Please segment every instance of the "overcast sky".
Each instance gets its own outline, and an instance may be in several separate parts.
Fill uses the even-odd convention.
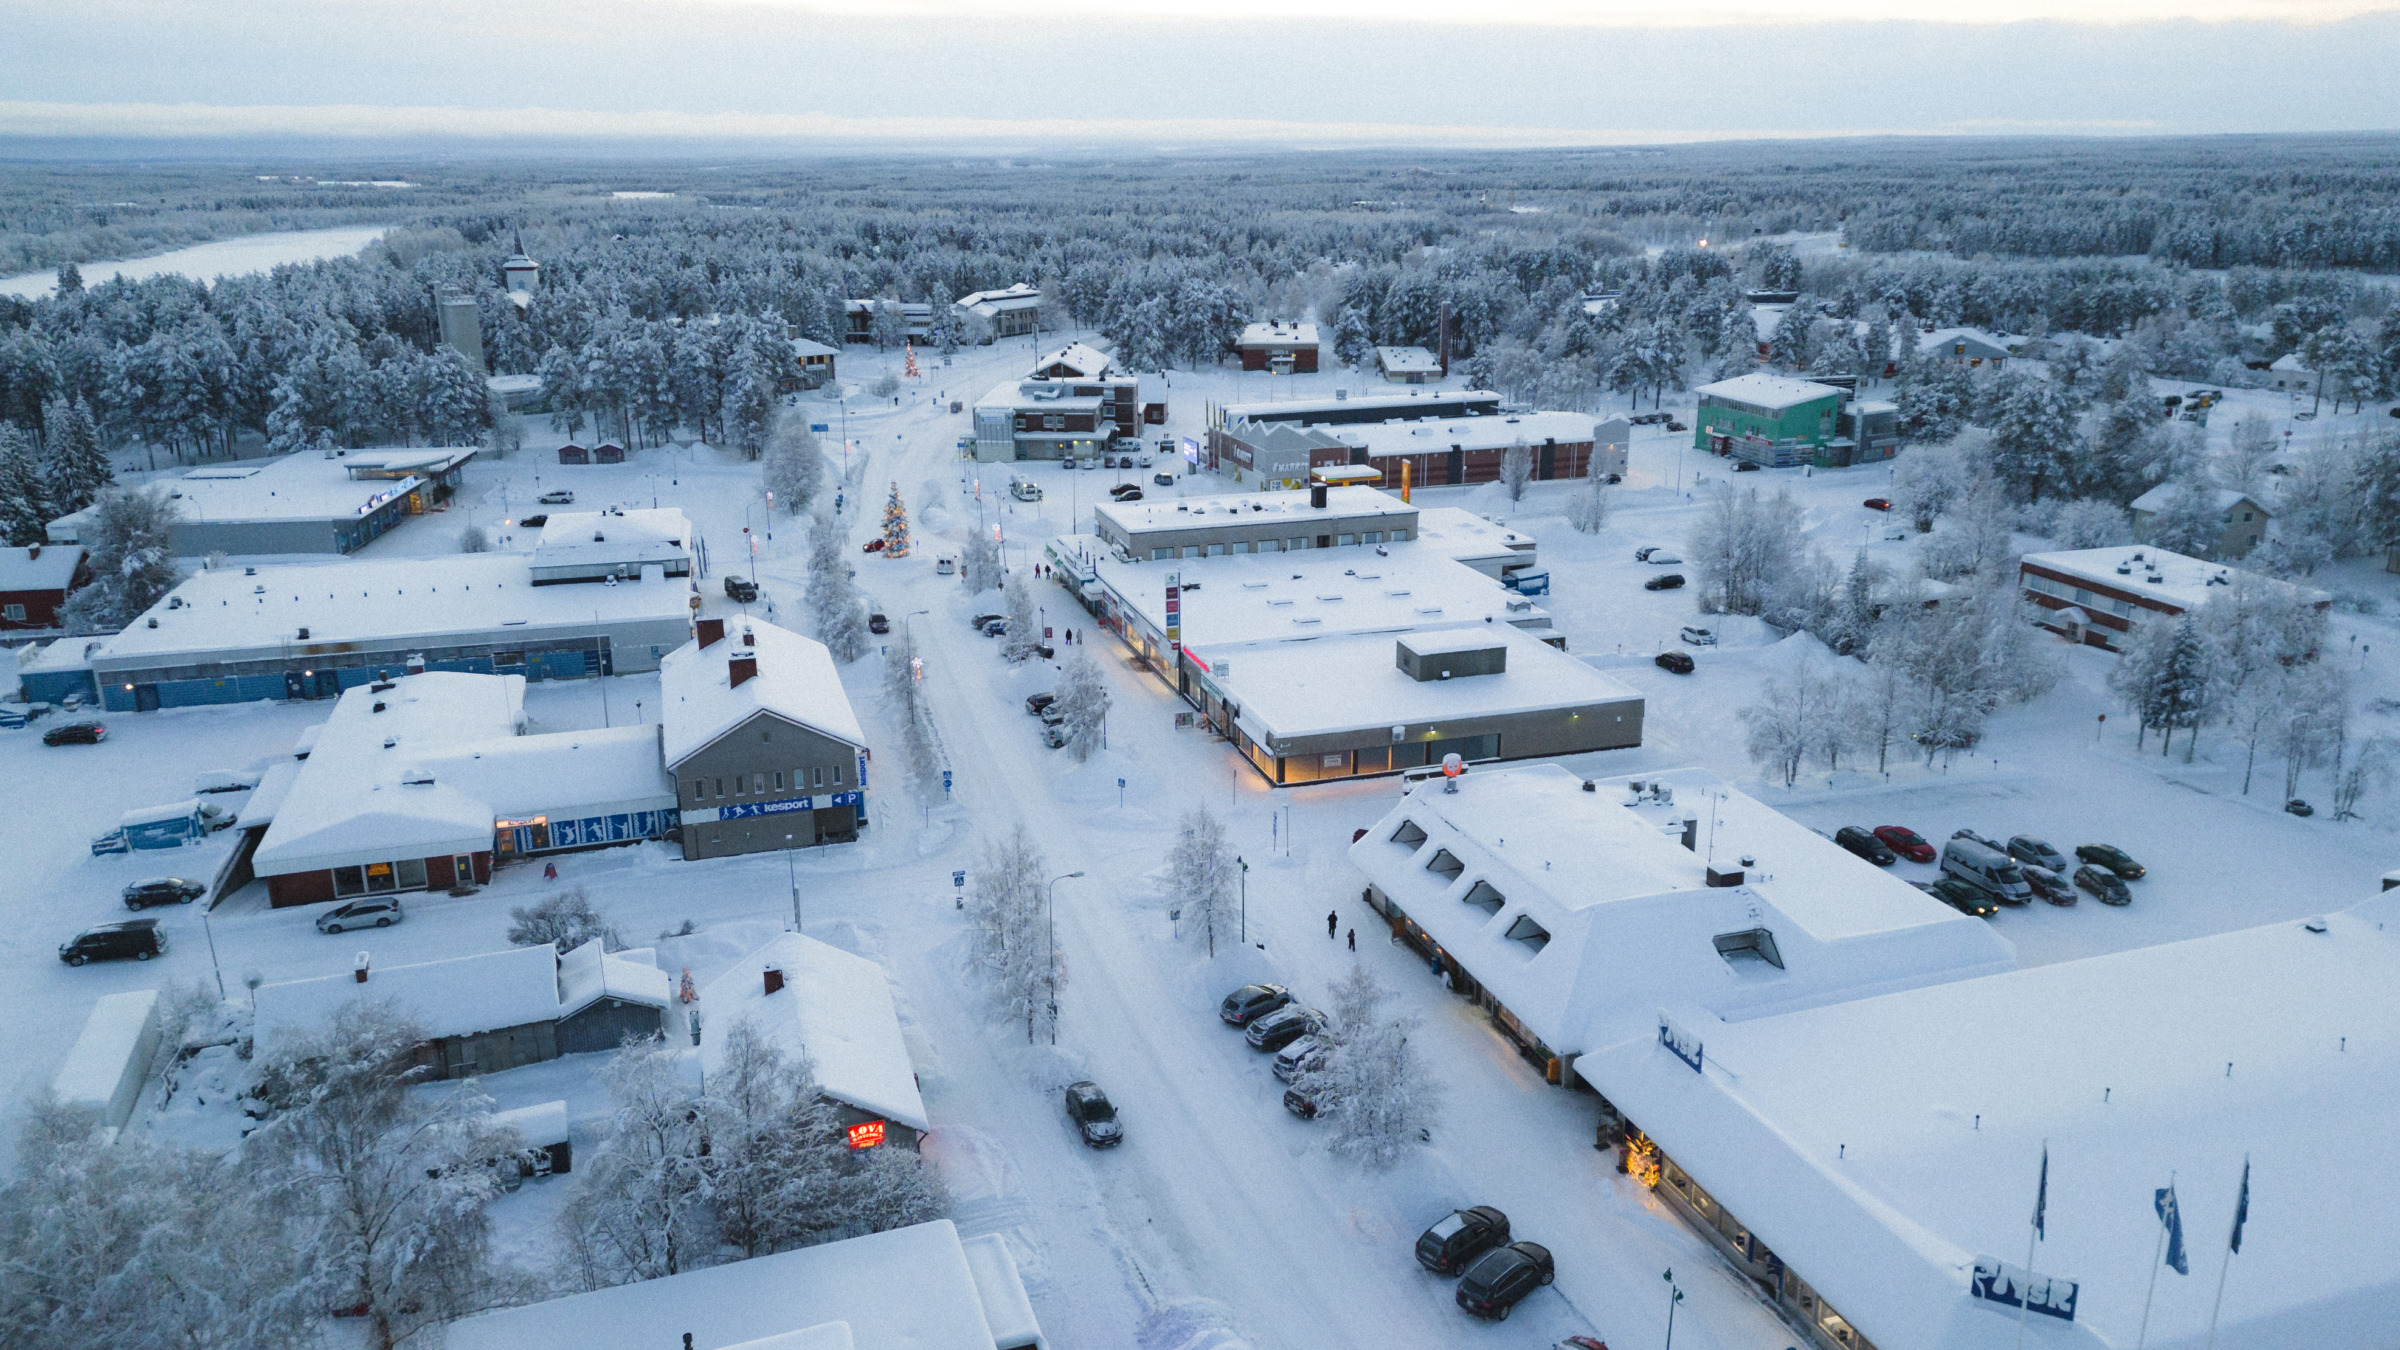
[[[1629,0],[644,0],[0,0],[0,135],[606,136],[701,139],[1246,141],[1549,144],[1866,133],[2137,134],[2400,129],[2400,0]]]

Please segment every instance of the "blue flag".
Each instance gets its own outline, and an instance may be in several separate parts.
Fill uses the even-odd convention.
[[[2046,1238],[2045,1225],[2047,1185],[2047,1150],[2045,1142],[2042,1154],[2036,1205],[2033,1214],[2032,1223],[2037,1237]]]
[[[2244,1171],[2230,1238],[2230,1250],[2236,1254],[2240,1252],[2243,1228],[2246,1221],[2249,1199],[2249,1184],[2250,1166],[2249,1159],[2245,1157]]]
[[[2171,1186],[2156,1191],[2154,1205],[2167,1234],[2166,1264],[2182,1275],[2189,1275],[2189,1269],[2177,1196]]]

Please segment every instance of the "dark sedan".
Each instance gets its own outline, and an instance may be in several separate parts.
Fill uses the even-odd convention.
[[[123,899],[128,908],[137,910],[154,906],[191,903],[207,891],[207,886],[198,882],[173,877],[160,877],[137,881],[124,888]]]
[[[1965,914],[1976,917],[1989,917],[1997,913],[1998,904],[1989,893],[1958,878],[1945,876],[1927,885],[1925,889],[1936,898]]]
[[[1934,863],[1937,859],[1937,852],[1929,842],[1909,828],[1895,825],[1875,827],[1873,832],[1876,837],[1900,856],[1917,863]]]
[[[2063,873],[2032,864],[2021,864],[2020,870],[2034,894],[2048,903],[2059,906],[2072,906],[2078,901],[2074,887]]]
[[[2103,903],[2114,906],[2130,905],[2130,890],[2118,875],[2101,866],[2085,865],[2076,869],[2073,879],[2076,886],[2090,892]]]
[[[1834,839],[1839,846],[1878,866],[1891,866],[1896,860],[1895,852],[1867,828],[1846,825],[1835,832]]]
[[[1652,578],[1644,583],[1644,590],[1660,591],[1682,588],[1685,584],[1685,578],[1680,574],[1671,573]]]
[[[2122,850],[2107,844],[2085,844],[2077,846],[2074,853],[2078,861],[2099,866],[2123,880],[2141,879],[2147,870]]]
[[[1085,1144],[1094,1148],[1114,1147],[1123,1141],[1122,1125],[1112,1104],[1096,1083],[1087,1080],[1070,1084],[1065,1091],[1065,1110],[1071,1121],[1075,1123]]]
[[[1505,1320],[1518,1302],[1555,1279],[1554,1261],[1547,1249],[1533,1242],[1518,1242],[1486,1252],[1468,1267],[1454,1295],[1458,1306],[1477,1317]]]
[[[64,724],[52,728],[45,732],[42,738],[44,744],[51,747],[73,744],[96,744],[105,739],[107,733],[104,725],[97,722],[84,721]]]
[[[1295,1004],[1288,1004],[1271,1013],[1252,1019],[1244,1035],[1252,1048],[1262,1051],[1278,1051],[1305,1036],[1315,1035],[1325,1028],[1322,1014]]]

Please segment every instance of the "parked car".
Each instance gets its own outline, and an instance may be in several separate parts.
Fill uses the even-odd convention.
[[[543,494],[538,499],[541,504],[552,505],[564,505],[573,504],[575,497],[574,492],[567,490],[554,490]]]
[[[1324,1016],[1316,1010],[1300,1007],[1295,1002],[1256,1018],[1248,1024],[1245,1035],[1251,1048],[1262,1051],[1277,1051],[1306,1036],[1312,1036],[1324,1030]]]
[[[1272,1064],[1272,1072],[1279,1081],[1289,1084],[1322,1059],[1327,1047],[1321,1039],[1312,1034],[1291,1042],[1277,1053]]]
[[[1988,892],[1955,877],[1945,876],[1923,886],[1931,895],[1963,913],[1978,917],[1989,917],[1997,912],[1998,904]]]
[[[984,636],[991,637],[1004,636],[1008,628],[1008,620],[1004,617],[990,619],[980,626],[979,630]]]
[[[1866,498],[1863,504],[1866,509],[1882,512],[1889,512],[1892,508],[1892,504],[1889,499],[1881,497]]]
[[[1895,825],[1877,826],[1873,831],[1875,836],[1900,856],[1917,863],[1931,863],[1936,861],[1937,853],[1932,845],[1911,829]]]
[[[2010,837],[2005,851],[2021,863],[2028,863],[2056,872],[2064,873],[2068,868],[2067,860],[2062,854],[2043,840],[2029,836],[2019,835]]]
[[[332,934],[363,927],[388,927],[405,918],[399,898],[386,896],[360,899],[343,904],[317,917],[316,926],[321,933]]]
[[[1030,715],[1039,715],[1056,702],[1056,694],[1048,692],[1041,692],[1029,696],[1025,701],[1026,712]]]
[[[741,603],[752,603],[758,599],[759,589],[754,581],[746,577],[729,574],[723,580],[723,591],[726,596]]]
[[[1679,630],[1679,639],[1688,645],[1703,646],[1717,645],[1717,637],[1710,628],[1686,625]]]
[[[1489,1206],[1476,1206],[1454,1211],[1427,1229],[1416,1242],[1415,1255],[1421,1265],[1439,1274],[1455,1275],[1483,1253],[1510,1240],[1510,1222],[1504,1212]]]
[[[2103,866],[2087,864],[2076,869],[2073,879],[2076,886],[2090,892],[2103,903],[2115,906],[2130,905],[2130,890],[2119,876]]]
[[[1124,490],[1111,493],[1113,498],[1119,504],[1137,502],[1143,500],[1144,494],[1142,489],[1138,486],[1129,486]]]
[[[879,612],[869,614],[868,624],[871,634],[888,634],[890,630],[890,622],[887,615]]]
[[[996,613],[980,613],[970,618],[970,628],[980,631],[986,624],[1005,617]]]
[[[888,540],[879,537],[868,541],[862,546],[862,552],[871,554],[883,551],[886,547]]]
[[[104,724],[91,721],[79,721],[52,727],[43,734],[42,741],[47,747],[74,744],[97,744],[105,739],[107,733]]]
[[[1760,463],[1748,460],[1737,460],[1732,467],[1734,472],[1751,472],[1760,471],[1763,467]]]
[[[2075,857],[2081,862],[2098,865],[2125,880],[2141,879],[2146,873],[2146,869],[2119,848],[2105,844],[2084,844],[2075,848]]]
[[[1678,651],[1670,650],[1658,654],[1654,660],[1654,664],[1673,673],[1689,675],[1695,671],[1695,663],[1691,655]]]
[[[1066,735],[1059,724],[1045,719],[1040,735],[1045,748],[1056,749],[1064,748],[1067,743]]]
[[[547,513],[535,513],[518,518],[516,524],[518,528],[539,529],[547,524]]]
[[[1036,715],[1044,725],[1054,727],[1062,725],[1066,717],[1065,709],[1053,701],[1041,708]]]
[[[1665,424],[1666,428],[1669,432],[1681,432],[1689,430],[1689,426],[1674,418],[1669,418]]]
[[[1064,456],[1061,460],[1061,467],[1065,470],[1074,471],[1078,466],[1077,458],[1073,456]]]
[[[1943,849],[1940,865],[1943,874],[1988,892],[1997,902],[2013,906],[2031,903],[2032,893],[2017,861],[2009,855],[1971,839],[1954,838]]]
[[[1555,1277],[1554,1261],[1546,1248],[1531,1242],[1518,1242],[1483,1253],[1467,1268],[1454,1295],[1458,1306],[1472,1315],[1489,1319],[1506,1320],[1514,1306],[1535,1290],[1551,1283]]]
[[[1032,649],[1035,655],[1039,658],[1045,660],[1053,659],[1056,655],[1054,647],[1047,643],[1036,643]]]
[[[1235,990],[1223,999],[1220,1006],[1220,1018],[1233,1026],[1245,1026],[1254,1019],[1281,1008],[1292,1001],[1289,991],[1283,986],[1272,984],[1249,984]]]
[[[125,887],[122,896],[127,908],[136,910],[168,904],[189,904],[207,892],[208,887],[203,883],[172,877],[156,877],[137,881]]]
[[[1878,866],[1891,866],[1896,860],[1896,855],[1891,849],[1866,828],[1855,826],[1845,826],[1838,829],[1833,837],[1839,846]]]
[[[1314,1120],[1318,1109],[1314,1097],[1297,1087],[1288,1088],[1283,1095],[1282,1102],[1285,1109],[1304,1120]]]
[[[1653,554],[1660,551],[1660,546],[1646,546],[1636,549],[1633,555],[1635,562],[1647,562]]]
[[[1172,486],[1176,480],[1172,473],[1163,471],[1154,474],[1152,481],[1155,486]]]
[[[2033,864],[2021,864],[2021,870],[2028,885],[2037,897],[2052,905],[2073,906],[2077,899],[2075,888],[2063,873]]]
[[[59,947],[60,958],[69,966],[81,966],[92,960],[133,959],[146,961],[166,950],[165,936],[157,930],[158,920],[146,918],[104,924],[85,931]]]
[[[1652,565],[1681,565],[1683,559],[1669,550],[1661,548],[1652,550],[1641,560]]]
[[[2293,798],[2286,801],[2284,808],[2285,812],[2301,817],[2308,817],[2314,815],[2314,809],[2312,805],[2303,799]]]
[[[1970,841],[2002,854],[2007,852],[2005,845],[1995,840],[1978,834],[1970,829],[1963,828],[1953,832],[1952,839]]]
[[[1644,589],[1651,591],[1661,591],[1682,588],[1686,580],[1680,573],[1670,573],[1652,578],[1644,583]]]
[[[1097,1083],[1086,1080],[1070,1084],[1064,1094],[1066,1114],[1077,1127],[1085,1144],[1093,1148],[1111,1148],[1122,1142],[1122,1126],[1115,1109]]]

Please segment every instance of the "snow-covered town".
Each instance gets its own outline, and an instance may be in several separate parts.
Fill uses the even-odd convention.
[[[166,189],[283,203],[273,229],[57,228],[1,189],[0,442],[0,794],[9,822],[0,947],[15,1043],[0,1072],[0,1346],[886,1350],[1519,1346],[1565,1350],[2193,1350],[2400,1345],[2400,1178],[2387,1160],[2400,1042],[2400,267],[2388,146],[2288,140],[2279,172],[2321,185],[2350,236],[2293,243],[2299,187],[2236,207],[2173,186],[2216,142],[2092,143],[2069,170],[2026,142],[1842,217],[1823,150],[1693,151],[1639,170],[1555,152],[1246,152],[1241,164],[826,164],[709,185],[696,159],[572,170],[401,157],[191,168]],[[2118,201],[2130,180],[2151,214],[2075,245],[2074,202]]]

